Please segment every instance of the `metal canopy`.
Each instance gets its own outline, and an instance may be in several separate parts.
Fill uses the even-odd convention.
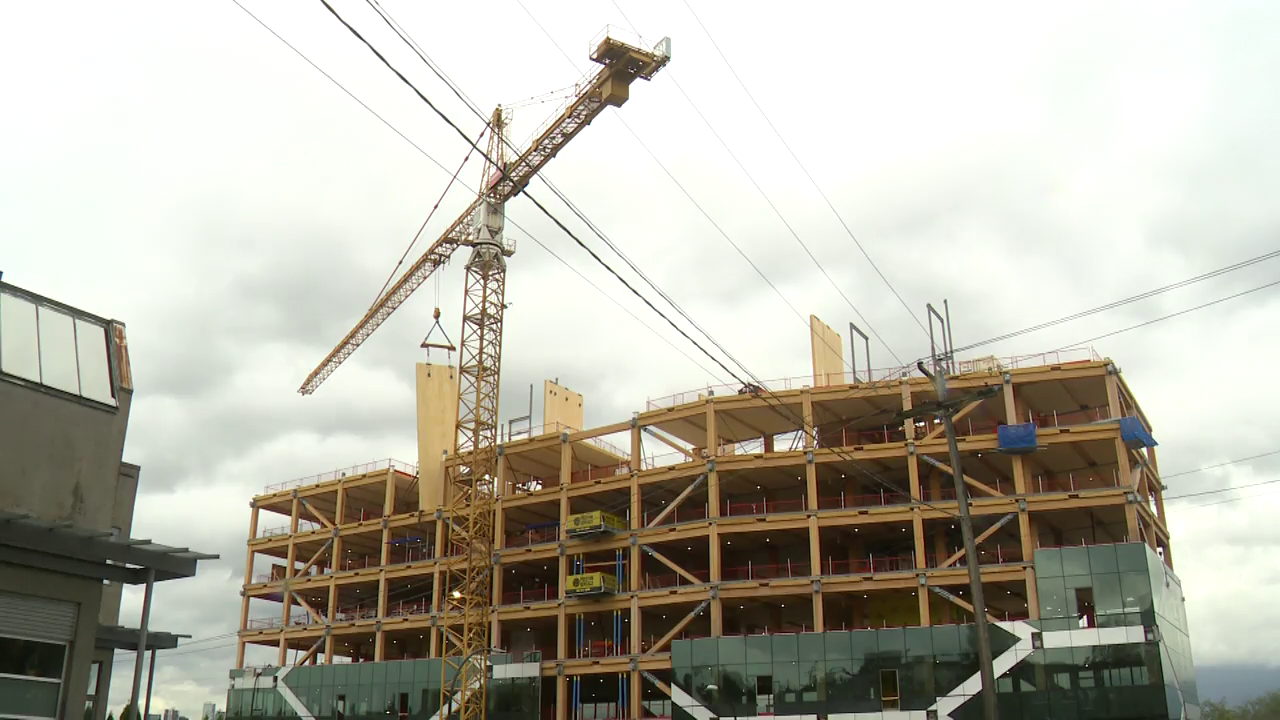
[[[28,514],[0,511],[0,561],[98,579],[133,584],[146,584],[149,568],[155,571],[154,580],[161,581],[195,576],[197,561],[216,559],[220,556],[159,544],[147,539],[113,538],[112,533],[75,527],[67,522],[54,523],[41,520]]]
[[[139,647],[140,633],[139,628],[130,628],[119,626],[98,626],[95,641],[95,648],[105,650],[128,651],[137,651]],[[162,650],[173,649],[177,647],[180,639],[190,639],[191,635],[155,631],[148,629],[146,637],[146,649],[151,650]]]

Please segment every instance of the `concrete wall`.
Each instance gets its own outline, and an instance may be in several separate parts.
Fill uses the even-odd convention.
[[[117,488],[132,392],[123,389],[118,392],[119,407],[115,411],[84,403],[42,388],[0,379],[0,508],[18,512],[26,512],[46,521],[70,522],[77,526],[99,530],[111,530],[116,512]]]
[[[112,513],[112,528],[120,528],[120,536],[131,537],[133,515],[140,473],[139,466],[128,463],[121,463],[117,478],[115,498]],[[113,582],[104,586],[99,623],[106,625],[118,625],[120,603],[123,585]]]
[[[78,718],[82,716],[89,681],[90,667],[95,655],[95,639],[103,587],[100,581],[0,563],[0,588],[19,589],[26,594],[73,602],[79,605],[76,634],[69,651],[59,717]]]

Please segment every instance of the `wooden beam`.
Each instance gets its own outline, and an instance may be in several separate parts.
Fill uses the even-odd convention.
[[[651,528],[659,524],[668,514],[672,512],[698,487],[706,480],[708,474],[704,473],[697,478],[676,497],[664,510],[644,527]]]
[[[970,613],[970,615],[974,615],[974,609],[973,605],[947,591],[935,586],[929,586],[928,589],[941,597],[950,601]],[[997,618],[987,613],[988,620],[993,623],[1000,622]]]
[[[952,419],[953,423],[961,419],[983,404],[984,398],[971,402],[955,414]],[[945,423],[939,423],[937,427],[934,429],[918,442],[924,442],[934,439],[945,431]]]
[[[700,584],[703,582],[657,551],[646,545],[642,545],[641,549],[646,553],[676,572],[693,584]]]
[[[965,483],[973,487],[977,488],[994,497],[1003,497],[1004,495],[998,491],[974,479],[967,475],[963,475],[963,479]],[[932,458],[926,455],[919,456],[928,463],[949,474],[954,475],[953,469],[948,465]]]
[[[989,528],[975,538],[975,546],[980,544],[987,539],[997,531],[1004,525],[1019,515],[1016,512],[1007,514]],[[965,555],[965,551],[963,548],[951,556],[939,566],[940,569],[948,567],[955,563]]]
[[[691,460],[695,458],[691,450],[683,447],[651,427],[647,426],[641,429],[646,433],[655,438],[664,444],[682,453]]]
[[[334,525],[328,518],[317,510],[315,508],[306,498],[300,500],[301,504],[306,507],[308,511],[328,529],[333,529]]]
[[[640,671],[641,675],[648,680],[658,689],[670,697],[672,696],[672,692],[670,686],[660,680],[650,672],[646,671]]]
[[[322,646],[325,645],[325,640],[329,635],[328,629],[326,630],[324,636],[317,640],[312,646],[296,663],[296,665],[303,665],[310,661],[317,653]]]
[[[644,653],[644,656],[653,655],[684,629],[698,614],[710,604],[710,600],[706,599],[700,603],[684,618],[680,621],[669,631]]]
[[[328,549],[333,542],[333,538],[329,538],[317,551],[300,570],[296,573],[295,577],[299,577],[305,575],[310,569],[319,559],[324,552]]]
[[[302,606],[316,622],[322,624],[326,622],[326,618],[321,615],[313,608],[306,601],[300,594],[291,590],[289,593],[292,596],[293,600]]]

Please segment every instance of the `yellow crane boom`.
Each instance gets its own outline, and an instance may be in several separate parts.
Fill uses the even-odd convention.
[[[583,84],[564,110],[551,120],[525,151],[519,155],[499,177],[489,196],[496,202],[503,203],[520,192],[540,169],[607,106],[619,106],[627,100],[629,85],[635,78],[650,79],[670,60],[670,40],[666,37],[651,51],[641,49],[606,36],[590,56],[604,67]],[[357,324],[308,376],[297,392],[304,395],[312,394],[436,269],[449,260],[458,247],[465,244],[479,216],[485,197],[482,193],[370,308]],[[506,254],[510,255],[513,248],[507,247]]]

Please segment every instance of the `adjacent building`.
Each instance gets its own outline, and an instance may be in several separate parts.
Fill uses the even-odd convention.
[[[935,419],[912,411],[937,399],[931,382],[908,368],[855,377],[840,370],[839,335],[815,332],[813,376],[759,386],[704,388],[656,400],[621,422],[584,429],[582,396],[550,381],[545,385],[543,425],[501,443],[490,635],[498,648],[490,691],[491,717],[566,719],[678,717],[974,718],[979,683],[966,564],[978,562],[990,616],[1004,718],[1196,718],[1199,711],[1182,597],[1167,526],[1152,427],[1115,363],[1090,351],[958,362],[947,369],[952,393],[989,389],[957,413],[956,423],[978,541],[977,558],[963,553],[946,438]],[[438,657],[449,618],[440,614],[443,571],[453,563],[443,499],[445,473],[459,460],[451,452],[457,381],[453,368],[419,365],[419,464],[380,462],[271,486],[252,501],[237,669],[232,671],[228,718],[277,712],[290,717],[438,717],[442,679]],[[269,647],[270,667],[246,667],[246,649]]]
[[[116,650],[138,650],[139,629],[118,626],[123,584],[146,584],[194,574],[197,561],[208,556],[129,537],[141,469],[122,460],[133,387],[124,323],[99,317],[0,281],[0,716],[33,718],[106,717],[105,697],[111,681]],[[178,636],[150,631],[148,648],[175,647]]]

